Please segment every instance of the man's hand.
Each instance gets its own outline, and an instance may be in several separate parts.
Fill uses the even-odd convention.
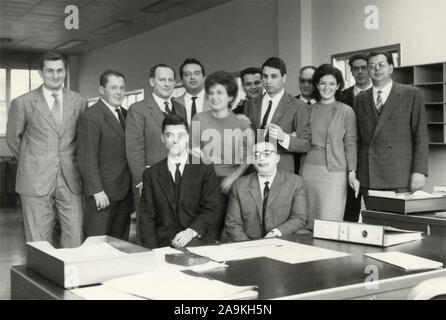
[[[355,192],[355,198],[357,198],[359,193],[360,187],[360,183],[358,179],[356,177],[356,172],[354,171],[350,171],[348,175],[348,179],[349,185]]]
[[[171,240],[172,245],[176,248],[181,248],[187,245],[197,234],[193,229],[187,228],[189,229],[187,229],[176,234],[176,235],[172,241]]]
[[[135,187],[137,188],[139,192],[139,195],[141,198],[142,192],[143,183],[142,182]]]
[[[420,173],[414,172],[411,176],[410,190],[413,192],[421,189],[424,188],[426,181],[426,177],[424,174]]]
[[[275,124],[271,123],[266,127],[269,131],[269,137],[274,140],[281,142],[284,140],[285,136],[285,134],[281,128],[281,127]]]
[[[110,204],[108,197],[104,191],[101,191],[101,192],[94,194],[95,201],[97,210],[101,210],[107,208]]]
[[[238,119],[242,121],[246,121],[250,124],[251,124],[251,120],[244,114],[234,114]]]
[[[268,238],[277,237],[283,236],[282,235],[279,229],[275,228],[273,229],[269,232],[266,234],[264,238]]]

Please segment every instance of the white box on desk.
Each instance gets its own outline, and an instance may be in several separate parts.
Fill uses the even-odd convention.
[[[53,250],[58,250],[46,241],[26,242],[26,263],[27,267],[32,269],[60,285],[65,288],[70,288],[95,284],[118,277],[150,271],[154,269],[155,265],[155,253],[149,249],[115,238],[108,236],[96,236],[87,238],[79,248],[86,248],[101,244],[108,244],[126,254],[118,257],[95,258],[81,259],[67,262],[49,253]]]

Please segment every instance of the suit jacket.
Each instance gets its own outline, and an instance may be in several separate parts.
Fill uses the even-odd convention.
[[[207,111],[212,110],[211,105],[209,99],[208,100],[206,96],[205,97],[203,102],[203,106],[202,111],[203,112]],[[185,94],[183,94],[183,95],[174,99],[174,100],[178,102],[184,106],[186,105],[185,102]]]
[[[110,109],[100,99],[97,103],[84,111],[79,120],[78,127],[77,150],[77,157],[78,165],[84,184],[84,191],[86,196],[90,196],[104,190],[108,197],[112,201],[118,201],[123,199],[129,190],[131,181],[130,171],[127,163],[125,149],[125,131]],[[124,119],[127,111],[122,108]]]
[[[305,190],[302,178],[294,174],[283,171],[279,169],[271,186],[266,206],[265,217],[265,224],[267,233],[274,228],[279,229],[283,236],[289,235],[294,233],[305,226],[307,213],[306,208]],[[262,230],[262,204],[263,202],[257,172],[252,173],[237,180],[234,184],[230,194],[225,224],[226,232],[232,241],[238,241],[261,238]]]
[[[127,114],[125,135],[126,137],[126,148],[127,160],[132,174],[133,184],[135,186],[142,182],[143,172],[146,167],[158,162],[167,156],[168,152],[164,144],[161,140],[162,130],[162,124],[164,116],[161,110],[151,94],[150,93],[146,101],[141,101],[131,105]],[[173,109],[176,114],[186,119],[186,112],[185,107],[174,100],[172,100]]]
[[[311,112],[307,105],[301,101],[294,98],[289,94],[285,92],[281,99],[273,116],[271,122],[281,127],[284,132],[290,134],[295,132],[295,135],[290,135],[290,142],[288,151],[277,142],[278,151],[281,156],[279,166],[283,170],[294,173],[295,167],[293,153],[304,153],[309,151],[311,138],[310,119]],[[262,121],[261,116],[262,100],[263,96],[256,99],[250,99],[245,109],[245,113],[251,121],[253,129],[260,129]]]
[[[393,82],[391,90],[380,116],[377,115],[373,97],[373,87],[357,95],[355,108],[358,123],[359,133],[358,176],[362,187],[373,189],[407,188],[410,183],[410,177],[413,172],[428,174],[428,137],[426,113],[422,95],[419,89]]]
[[[186,164],[183,172],[180,190],[180,198],[176,207],[175,195],[166,158],[144,171],[143,186],[139,216],[140,232],[142,245],[149,248],[168,246],[177,233],[188,228],[195,230],[201,237],[201,244],[213,243],[215,239],[214,230],[219,211],[219,189],[218,180],[213,165],[197,164]]]
[[[86,100],[77,93],[63,88],[62,93],[63,97],[62,108],[62,124],[59,130],[43,95],[42,86],[32,91],[18,97],[12,101],[8,116],[6,142],[12,153],[18,160],[18,167],[16,181],[16,191],[21,194],[29,196],[46,196],[54,186],[60,169],[71,191],[77,194],[82,192],[82,184],[75,161],[76,126],[78,118],[86,106]]]
[[[353,108],[354,108],[355,97],[354,96],[354,85],[342,91],[340,97],[340,101],[344,103]]]

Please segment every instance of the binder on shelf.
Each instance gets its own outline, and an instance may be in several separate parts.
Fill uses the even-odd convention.
[[[315,219],[314,224],[313,237],[316,238],[349,242],[386,247],[412,241],[418,240],[423,238],[422,232],[405,230],[395,228],[386,226],[373,225],[358,223],[334,221]]]

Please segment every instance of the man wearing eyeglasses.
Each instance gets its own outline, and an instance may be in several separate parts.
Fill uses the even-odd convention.
[[[424,188],[428,171],[428,135],[426,115],[422,93],[415,87],[400,84],[392,81],[393,64],[391,54],[384,52],[371,52],[368,58],[368,68],[373,87],[358,95],[355,107],[359,131],[358,176],[362,187],[366,189],[393,190],[399,192],[414,191]],[[367,196],[365,200],[367,207]]]
[[[236,114],[243,114],[247,104],[250,99],[255,99],[259,97],[259,96],[263,94],[262,71],[258,68],[254,67],[250,67],[241,71],[240,76],[242,82],[242,86],[246,96],[246,99],[242,99],[232,111]]]
[[[313,96],[314,87],[313,86],[313,80],[312,82],[313,75],[316,69],[316,67],[312,66],[305,66],[300,69],[299,82],[299,84],[300,94],[294,98],[299,99],[309,106],[310,106],[316,102],[316,101]]]
[[[286,236],[294,233],[303,228],[306,222],[306,213],[305,190],[303,181],[299,176],[277,169],[280,158],[275,144],[263,141],[254,145],[252,151],[253,163],[256,171],[237,180],[234,184],[230,195],[225,223],[225,233],[231,241],[238,241],[263,238]]]

